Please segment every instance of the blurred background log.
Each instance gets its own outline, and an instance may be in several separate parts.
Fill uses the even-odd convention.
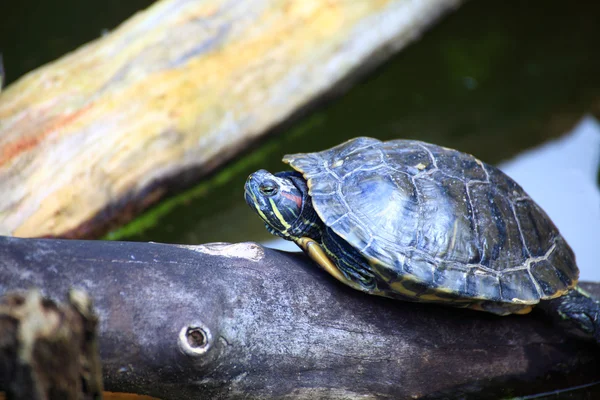
[[[327,94],[342,90],[353,77],[377,64],[419,36],[438,17],[458,4],[459,0],[304,1],[286,0],[256,0],[243,2],[162,0],[136,15],[109,34],[21,78],[0,93],[0,193],[0,234],[28,237],[55,236],[74,238],[95,238],[114,225],[120,225],[176,187],[185,187],[230,159],[249,143]]]
[[[144,394],[163,399],[229,399],[238,398],[309,399],[318,398],[349,399],[358,398],[431,399],[452,398],[471,399],[516,397],[600,381],[600,359],[596,345],[568,338],[538,311],[526,316],[498,317],[480,312],[396,301],[362,294],[336,282],[301,255],[273,251],[252,243],[181,246],[150,243],[106,242],[0,238],[0,279],[3,291],[38,286],[50,297],[57,297],[73,286],[90,292],[102,323],[100,327],[100,352],[104,369],[104,383],[107,390]],[[600,284],[584,286],[596,295],[600,294]],[[598,395],[597,386],[588,390]]]

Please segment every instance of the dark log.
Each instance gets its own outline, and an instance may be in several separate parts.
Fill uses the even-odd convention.
[[[526,316],[498,317],[479,312],[403,302],[365,295],[339,284],[300,254],[289,254],[266,249],[254,243],[183,246],[149,243],[105,242],[0,238],[0,289],[4,291],[37,286],[48,296],[57,297],[72,287],[83,288],[92,296],[101,320],[100,345],[106,390],[153,395],[161,399],[310,398],[391,398],[395,399],[494,398],[525,395],[580,385],[600,380],[600,360],[596,345],[567,337],[538,311]],[[599,295],[600,285],[589,285],[585,288]]]
[[[92,309],[90,299],[84,292],[73,290],[69,293],[68,303],[59,305],[52,301],[41,297],[37,290],[30,290],[25,293],[12,293],[3,295],[0,299],[0,367],[0,386],[5,390],[9,400],[93,400],[101,398],[102,388],[102,379],[97,340],[97,318]]]

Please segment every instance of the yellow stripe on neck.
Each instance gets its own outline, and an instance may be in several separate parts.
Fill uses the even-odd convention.
[[[283,216],[275,205],[273,199],[269,198],[269,201],[271,205],[271,209],[272,209],[274,214],[281,224],[285,227],[286,231],[291,228],[291,225],[285,220]]]

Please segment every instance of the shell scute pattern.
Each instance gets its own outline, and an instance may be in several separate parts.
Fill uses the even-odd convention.
[[[446,260],[462,263],[467,259],[469,264],[477,263],[481,257],[473,224],[471,203],[465,184],[455,178],[447,176],[438,170],[428,176],[416,177],[413,181],[420,195],[421,205],[421,212],[419,216],[419,228],[417,232],[418,241],[416,247],[430,254],[437,252]],[[439,213],[440,208],[454,208],[454,214]],[[430,218],[429,215],[437,215],[437,218]],[[430,234],[422,234],[426,231]]]
[[[520,269],[516,270],[503,272],[500,276],[500,283],[501,297],[505,299],[514,301],[517,300],[526,304],[536,303],[540,297],[535,284],[534,284],[526,270]]]
[[[414,235],[397,235],[398,231],[410,229],[414,230],[418,229],[419,205],[417,193],[409,178],[402,174],[389,174],[384,167],[379,170],[358,173],[348,176],[342,183],[342,193],[347,206],[347,212],[352,215],[359,225],[361,229],[368,233],[370,237],[377,237],[377,241],[381,243],[397,244],[406,247],[416,246],[416,240]],[[330,218],[327,211],[323,217],[326,224],[329,224]]]
[[[423,253],[409,250],[408,256],[402,265],[396,265],[397,270],[400,270],[409,276],[413,276],[417,278],[416,280],[420,282],[432,282],[435,280],[435,276],[440,272],[434,260],[428,257],[423,257]]]
[[[442,288],[453,293],[458,293],[465,294],[467,290],[467,270],[458,264],[439,261],[434,275],[433,286],[437,288]]]
[[[457,151],[429,144],[423,144],[423,147],[427,148],[435,161],[436,168],[441,171],[445,175],[458,179],[466,183],[472,181],[489,182],[489,176],[485,164],[473,157],[457,157]]]
[[[551,296],[557,292],[564,292],[571,286],[572,282],[568,275],[553,267],[549,260],[544,259],[532,263],[531,268],[531,274],[538,284],[542,292],[547,296]]]
[[[482,250],[481,259],[479,263],[495,271],[502,271],[508,265],[520,265],[528,255],[526,245],[525,247],[517,219],[514,214],[510,200],[491,184],[479,183],[471,186],[470,195],[471,201],[474,206],[474,219],[478,225],[478,231],[479,243],[478,248]]]
[[[573,286],[576,282],[578,278],[579,272],[575,262],[567,262],[570,260],[574,260],[575,256],[572,250],[568,245],[563,237],[558,237],[553,245],[553,251],[549,251],[543,256],[533,259],[534,261],[547,259],[551,265],[557,269],[557,271],[562,277],[563,282],[569,286]]]
[[[383,142],[369,138],[357,138],[323,152],[285,156],[284,161],[303,174],[307,180],[314,207],[323,222],[362,254],[370,263],[375,273],[393,288],[395,282],[401,282],[403,291],[410,286],[424,294],[434,292],[477,299],[525,304],[533,304],[544,298],[556,297],[576,283],[578,275],[573,253],[548,217],[513,180],[494,167],[488,165],[467,154],[418,141],[398,140]]]
[[[467,273],[466,292],[467,296],[474,297],[480,293],[484,294],[485,298],[492,299],[497,299],[501,298],[500,285],[500,279],[498,275],[490,273],[478,267],[472,267],[468,274]]]
[[[526,249],[531,257],[539,257],[543,255],[552,244],[553,232],[555,228],[546,215],[540,208],[540,207],[528,198],[520,198],[513,201],[514,212],[519,222]]]
[[[410,176],[417,176],[421,174],[427,174],[437,169],[435,161],[427,148],[423,147],[418,147],[394,150],[391,146],[387,146],[383,145],[381,150],[384,155],[383,159],[387,167],[392,170]]]
[[[311,184],[311,190],[313,193],[317,193],[321,196],[330,196],[337,195],[338,186],[337,183],[338,181],[334,179],[325,180],[317,179],[311,179],[310,186]]]

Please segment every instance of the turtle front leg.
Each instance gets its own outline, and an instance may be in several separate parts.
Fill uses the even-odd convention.
[[[315,262],[328,273],[341,282],[352,287],[357,287],[352,281],[348,280],[338,267],[333,262],[328,256],[318,242],[308,237],[301,237],[294,242]]]
[[[540,302],[539,307],[543,309],[561,325],[570,332],[586,338],[593,338],[596,342],[600,343],[600,302],[594,299],[585,291],[579,287],[575,287],[564,295],[554,299]]]

